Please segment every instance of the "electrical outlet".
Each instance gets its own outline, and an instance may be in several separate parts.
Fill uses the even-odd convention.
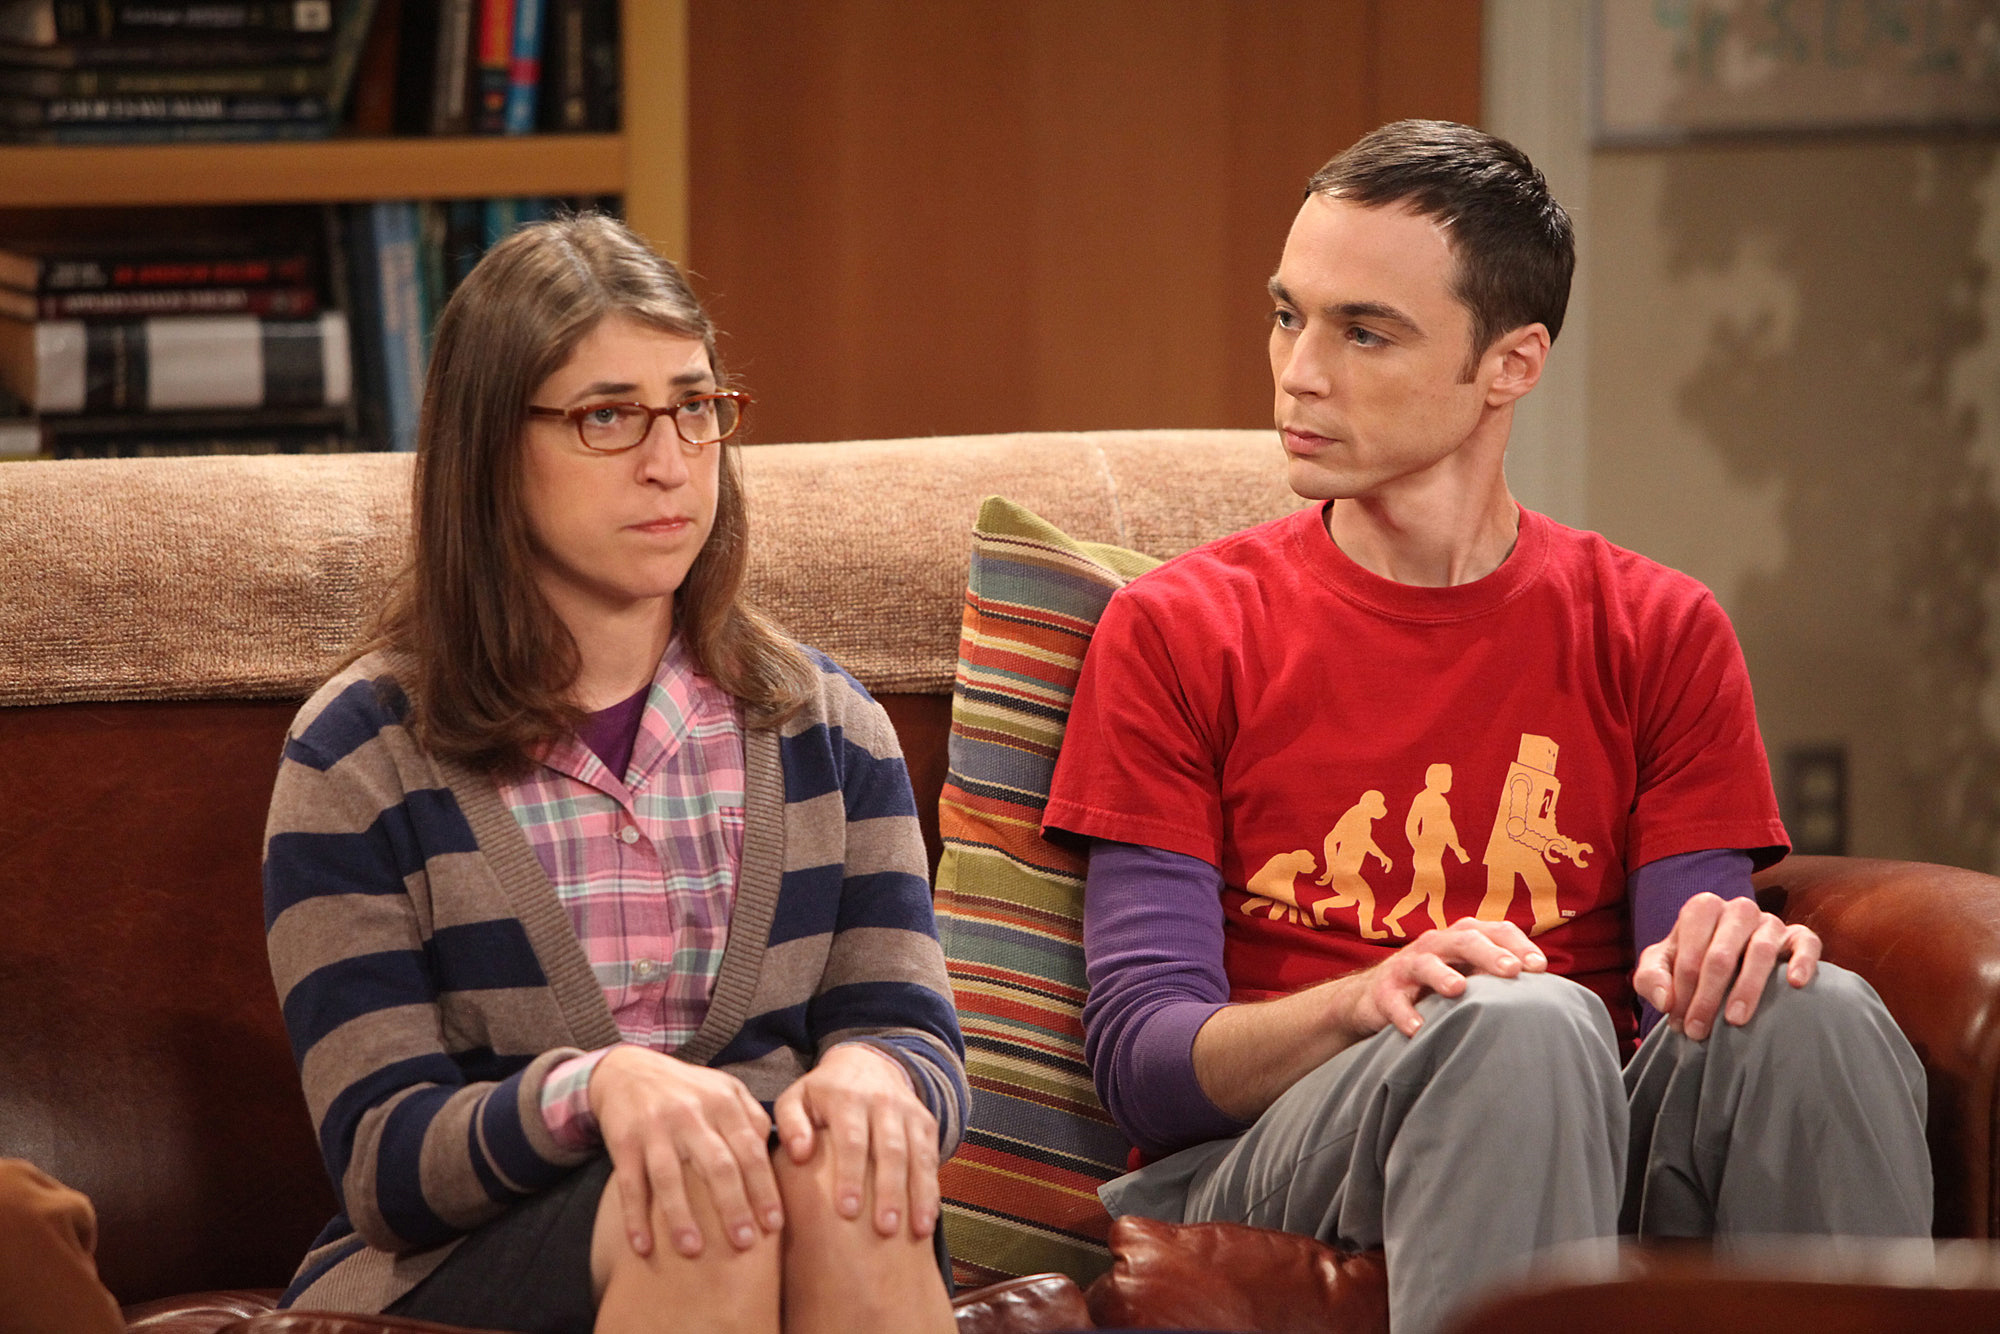
[[[1848,844],[1847,811],[1847,752],[1843,743],[1824,743],[1791,747],[1785,754],[1784,820],[1796,852],[1804,854],[1846,855]]]

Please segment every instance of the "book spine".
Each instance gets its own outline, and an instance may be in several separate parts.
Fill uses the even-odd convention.
[[[327,32],[332,26],[333,0],[266,0],[244,3],[141,3],[136,0],[113,0],[91,6],[99,35],[108,36],[124,33],[203,32],[267,29],[280,31]]]
[[[255,31],[238,34],[141,36],[93,37],[41,44],[0,37],[0,62],[45,69],[150,68],[160,67],[181,68],[317,62],[328,60],[332,47],[329,34]],[[5,0],[0,0],[0,14],[4,14]]]
[[[586,0],[584,30],[584,75],[586,91],[586,128],[593,131],[611,132],[620,129],[622,116],[621,103],[622,68],[620,54],[619,11],[616,0]]]
[[[479,0],[478,57],[478,83],[479,97],[475,127],[482,134],[504,133],[512,51],[512,32],[515,0]]]
[[[114,122],[83,124],[69,124],[0,130],[0,142],[25,144],[106,145],[168,143],[267,142],[326,139],[331,131],[323,119],[300,121],[212,121]]]
[[[322,405],[300,408],[227,409],[94,415],[82,414],[53,416],[42,419],[46,436],[55,439],[90,436],[221,435],[243,430],[276,431],[341,431],[347,418],[343,407]]]
[[[427,366],[431,348],[431,337],[448,295],[444,248],[448,227],[446,206],[440,201],[420,201],[415,206],[415,233],[417,240],[417,271],[419,280],[420,314],[424,360]]]
[[[406,201],[382,201],[371,205],[382,343],[388,448],[405,451],[415,449],[418,407],[424,373],[421,302],[414,206]]]
[[[389,446],[386,416],[386,369],[382,361],[383,343],[379,291],[379,271],[374,246],[373,205],[365,203],[333,205],[333,225],[339,239],[335,249],[346,265],[346,307],[350,316],[355,384],[353,405],[357,421],[357,435],[367,449],[382,450]]]
[[[503,120],[504,132],[511,135],[531,133],[535,128],[545,10],[544,0],[517,0],[514,16],[514,26],[507,95]]]
[[[446,297],[468,276],[484,252],[483,207],[478,200],[458,199],[446,203],[446,231],[443,243]]]
[[[9,417],[0,417],[0,459],[16,459],[33,457],[42,452],[42,433],[39,423],[32,417]]]
[[[468,133],[473,125],[468,101],[471,83],[474,0],[444,0],[439,8],[431,130],[434,134],[455,135]]]
[[[108,4],[99,3],[95,0],[54,0],[48,7],[55,37],[60,41],[100,35],[108,24]]]
[[[545,47],[548,57],[544,64],[544,89],[541,101],[542,124],[545,129],[560,132],[580,132],[588,127],[588,107],[585,68],[585,0],[553,0],[551,13],[545,24]]]
[[[36,325],[36,408],[43,413],[168,411],[215,408],[301,407],[343,403],[351,391],[345,319],[338,311],[304,319],[263,319],[253,316],[193,316],[101,321],[50,320]]]
[[[331,430],[250,429],[204,434],[178,434],[167,432],[137,435],[65,435],[49,439],[46,456],[57,459],[129,457],[172,457],[231,454],[288,454],[341,452],[352,447],[338,431]]]
[[[345,127],[357,135],[369,137],[387,136],[396,130],[396,88],[401,45],[402,0],[379,0],[375,18],[364,44],[349,95],[349,105],[345,117]]]
[[[522,222],[521,199],[509,197],[495,197],[482,201],[482,237],[483,249],[490,249],[514,230]]]
[[[347,313],[347,374],[349,390],[347,401],[338,408],[341,434],[353,442],[362,437],[359,403],[361,376],[356,362],[358,322],[354,314],[350,261],[348,254],[348,230],[344,218],[348,205],[326,204],[319,208],[323,243],[319,256],[322,260],[323,280],[313,285],[322,299],[321,311],[337,310]]]
[[[315,96],[275,96],[228,94],[89,97],[63,97],[44,99],[0,99],[0,112],[13,124],[60,126],[72,124],[199,122],[273,122],[323,120],[327,112],[325,99]]]
[[[162,257],[115,262],[108,269],[107,287],[187,287],[209,285],[263,285],[304,283],[313,276],[313,259],[303,252],[210,259],[189,257]]]
[[[114,97],[228,95],[301,96],[324,94],[328,84],[324,67],[305,64],[177,69],[80,68],[71,70],[39,69],[17,66],[0,66],[0,93],[29,98],[103,98]]]
[[[201,314],[247,314],[276,317],[297,317],[318,314],[319,304],[317,291],[311,287],[222,287],[171,289],[128,289],[46,294],[38,299],[36,315],[45,319]]]
[[[165,256],[131,259],[87,255],[38,257],[31,254],[2,253],[8,285],[43,293],[99,291],[103,289],[225,287],[300,287],[314,282],[315,268],[311,255],[295,252],[225,257]]]
[[[393,125],[396,135],[425,135],[432,124],[438,16],[444,0],[401,0],[398,5],[393,98]]]
[[[324,91],[328,99],[330,123],[337,126],[342,122],[378,6],[378,0],[351,0],[344,7],[333,36],[333,47],[325,66]]]

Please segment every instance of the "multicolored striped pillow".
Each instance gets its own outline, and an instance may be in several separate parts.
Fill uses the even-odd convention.
[[[1104,1240],[1110,1222],[1095,1193],[1098,1184],[1124,1171],[1129,1147],[1097,1099],[1084,1057],[1081,1013],[1086,991],[1082,938],[1084,860],[1077,851],[1042,840],[1038,828],[1087,642],[1113,591],[1159,562],[1136,551],[1074,540],[1019,505],[991,496],[977,515],[953,700],[948,769],[940,804],[941,857],[935,895],[937,917],[965,1039],[973,1105],[964,1143],[940,1173],[945,1225],[957,1281],[970,1286],[1024,1274],[1055,1270],[1086,1284],[1111,1264]]]

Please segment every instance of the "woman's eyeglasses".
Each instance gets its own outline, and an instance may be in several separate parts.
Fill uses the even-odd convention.
[[[653,407],[633,402],[597,403],[566,409],[530,405],[527,412],[534,416],[568,419],[574,427],[582,445],[597,453],[619,453],[636,447],[647,438],[657,417],[669,417],[685,453],[691,456],[734,435],[752,398],[741,391],[719,391],[694,395],[665,407]]]

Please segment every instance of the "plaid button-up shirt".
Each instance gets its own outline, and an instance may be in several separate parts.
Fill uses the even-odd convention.
[[[547,748],[527,776],[500,784],[501,795],[534,849],[569,915],[625,1041],[670,1053],[694,1035],[707,1011],[728,934],[741,856],[745,778],[744,739],[738,702],[696,669],[676,636],[661,661],[643,711],[627,772],[616,776],[588,746],[572,735]],[[587,1084],[600,1051],[559,1066],[543,1089],[543,1115],[560,1141],[586,1143],[596,1134],[587,1101]]]

